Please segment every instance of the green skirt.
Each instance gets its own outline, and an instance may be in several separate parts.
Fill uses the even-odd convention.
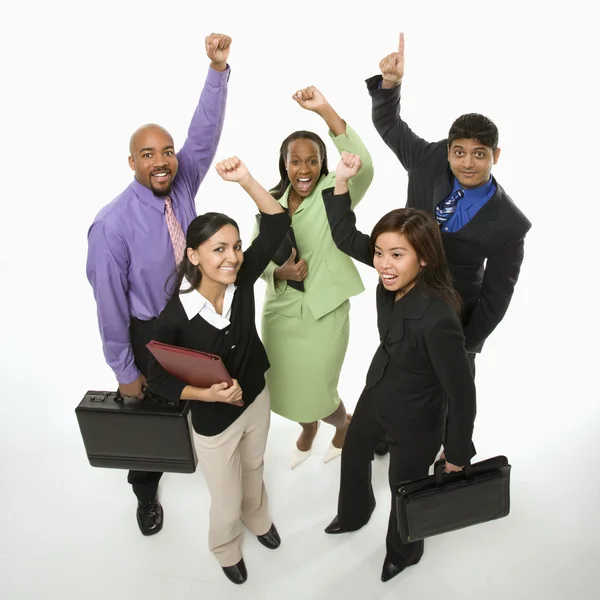
[[[307,306],[302,306],[302,318],[285,316],[265,309],[262,319],[262,338],[271,366],[266,375],[271,401],[271,407],[274,412],[295,422],[308,423],[327,417],[337,410],[340,402],[337,386],[349,339],[349,312],[350,304],[347,299],[342,305],[316,321]]]

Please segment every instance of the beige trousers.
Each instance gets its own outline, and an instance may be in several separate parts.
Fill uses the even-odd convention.
[[[240,547],[243,535],[243,523],[254,535],[262,535],[268,532],[272,523],[268,508],[268,499],[263,479],[263,460],[270,421],[270,400],[266,386],[248,409],[222,433],[212,436],[194,435],[199,465],[204,475],[211,497],[209,536],[209,547],[222,567],[235,565],[242,559]]]

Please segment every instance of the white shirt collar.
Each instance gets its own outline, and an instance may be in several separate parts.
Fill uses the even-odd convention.
[[[201,293],[196,290],[186,293],[181,293],[185,290],[187,290],[192,286],[185,275],[179,289],[179,298],[186,314],[189,320],[193,319],[196,315],[202,312],[205,313],[209,311],[213,312],[216,316],[220,316],[227,320],[229,320],[233,299],[236,289],[235,284],[229,284],[225,292],[222,315],[219,315],[210,301],[205,298]]]

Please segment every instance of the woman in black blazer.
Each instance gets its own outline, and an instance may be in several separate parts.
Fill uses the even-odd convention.
[[[335,187],[322,191],[333,238],[338,248],[353,258],[376,268],[380,276],[377,292],[378,327],[381,342],[372,360],[367,376],[366,386],[359,400],[347,434],[342,454],[340,487],[337,516],[325,531],[332,534],[357,530],[367,523],[376,504],[371,483],[371,464],[376,446],[386,433],[390,441],[389,483],[392,490],[392,504],[386,541],[387,551],[382,572],[382,581],[387,581],[407,567],[419,561],[423,552],[423,541],[403,545],[398,532],[393,491],[398,482],[426,476],[442,444],[446,417],[448,424],[444,448],[447,472],[460,470],[472,458],[471,441],[476,410],[475,388],[464,343],[464,336],[459,317],[460,299],[452,287],[438,226],[429,214],[415,209],[397,209],[387,214],[376,224],[370,237],[358,231],[348,192],[348,182],[359,170],[361,165],[359,156],[344,153],[337,168]]]
[[[151,391],[174,401],[192,400],[191,412],[199,465],[204,474],[211,496],[209,546],[229,579],[238,585],[245,582],[247,574],[241,551],[244,526],[251,530],[265,547],[276,549],[280,543],[279,535],[271,520],[263,477],[263,459],[270,420],[270,404],[264,376],[270,364],[255,325],[254,285],[280,245],[290,225],[290,217],[273,197],[254,180],[243,163],[235,156],[217,164],[217,171],[224,180],[238,182],[253,199],[262,215],[259,234],[247,250],[243,253],[239,229],[235,221],[221,213],[207,213],[193,220],[186,233],[186,253],[179,267],[177,285],[171,298],[157,320],[154,337],[159,342],[220,355],[234,383],[217,383],[207,389],[194,387],[169,374],[153,359],[150,364],[148,384]]]

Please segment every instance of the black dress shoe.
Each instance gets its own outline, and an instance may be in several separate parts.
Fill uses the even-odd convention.
[[[281,544],[281,540],[277,530],[273,523],[270,529],[266,534],[257,536],[258,541],[264,546],[268,548],[273,550],[278,548]]]
[[[244,583],[247,579],[247,572],[245,564],[242,558],[237,564],[232,566],[226,567],[222,567],[222,569],[228,579],[234,583],[239,585]]]
[[[386,455],[389,451],[389,443],[387,440],[379,443],[374,451],[376,455],[381,456],[382,456]]]
[[[384,561],[381,578],[382,583],[388,581],[403,571],[407,567],[415,564],[420,561],[421,556],[419,556],[413,560],[408,562],[402,566],[399,566],[387,560]]]
[[[155,500],[148,502],[144,502],[138,501],[137,516],[137,521],[140,529],[143,535],[147,536],[156,534],[162,529],[163,523],[163,508],[156,497]]]

